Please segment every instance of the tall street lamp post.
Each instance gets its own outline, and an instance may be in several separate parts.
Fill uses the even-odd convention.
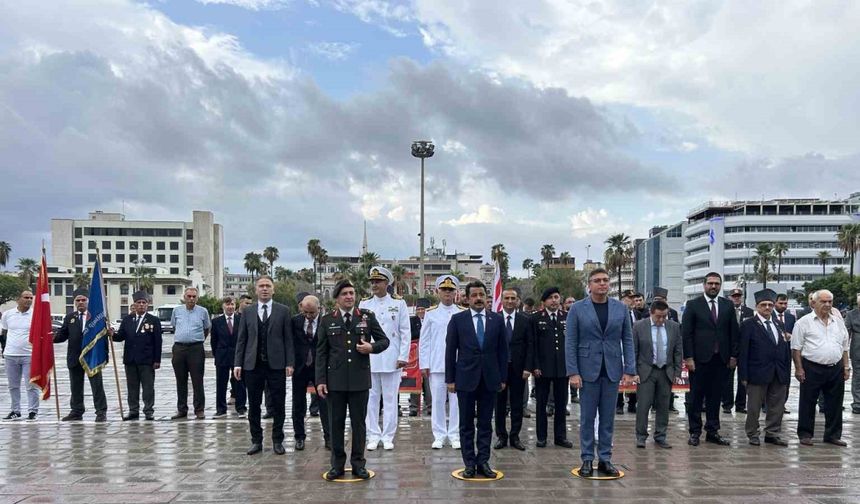
[[[425,159],[433,156],[435,147],[432,141],[422,140],[412,142],[411,154],[415,157],[420,158],[421,162],[420,183],[420,230],[419,275],[419,295],[423,297],[425,293],[424,258],[424,240],[425,236],[424,229],[424,163]]]

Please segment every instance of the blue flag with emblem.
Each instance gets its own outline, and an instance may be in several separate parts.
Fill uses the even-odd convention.
[[[82,342],[82,349],[79,361],[88,376],[92,377],[99,373],[108,362],[108,339],[107,322],[102,284],[102,274],[99,260],[97,259],[94,265],[89,293],[88,314],[86,326],[83,331]]]

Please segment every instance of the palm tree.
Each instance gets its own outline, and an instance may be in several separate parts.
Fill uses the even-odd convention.
[[[831,254],[826,250],[818,251],[817,257],[822,265],[822,276],[826,276],[826,266],[827,260],[831,258]]]
[[[75,273],[72,281],[74,286],[79,289],[84,289],[89,287],[91,282],[91,278],[90,273],[86,271],[81,273]]]
[[[550,260],[554,257],[555,253],[555,247],[551,244],[544,244],[541,248],[540,255],[541,253],[543,263],[548,264]]]
[[[776,259],[777,271],[776,278],[776,282],[780,284],[781,266],[781,261],[784,254],[788,252],[789,248],[787,243],[783,242],[777,242],[772,245],[772,252]]]
[[[273,275],[275,271],[274,263],[279,259],[279,251],[277,247],[272,246],[268,246],[263,251],[262,255],[269,263],[269,270]]]
[[[285,282],[295,273],[291,270],[280,266],[274,267],[274,277],[276,281],[281,282]]]
[[[320,290],[322,290],[323,270],[329,259],[326,248],[321,248],[317,257],[316,262],[319,267],[319,280]]]
[[[11,246],[8,242],[4,241],[0,241],[0,267],[5,268],[9,259],[12,250]]]
[[[860,224],[846,224],[841,227],[837,234],[837,240],[839,247],[847,257],[849,261],[849,277],[853,282],[854,276],[854,269],[855,255],[860,249]]]
[[[505,245],[499,243],[492,246],[491,253],[491,260],[499,262],[502,281],[504,282],[508,279],[509,259],[509,254],[505,250]]]
[[[361,264],[362,271],[365,275],[372,266],[378,265],[380,258],[378,254],[374,252],[368,252],[361,255],[359,259]]]
[[[406,285],[405,278],[407,275],[407,270],[401,265],[397,264],[392,266],[391,271],[393,278],[393,286],[395,293],[401,295],[404,293]]]
[[[336,271],[333,276],[333,281],[337,282],[346,278],[348,278],[349,273],[352,268],[350,264],[344,261],[336,263]]]
[[[767,288],[767,282],[770,271],[770,265],[774,262],[773,246],[769,243],[762,243],[756,246],[753,257],[753,267],[758,277],[759,281],[763,284],[763,288]]]
[[[256,275],[261,273],[263,264],[262,263],[262,256],[257,253],[252,251],[247,253],[244,258],[244,267],[247,272],[252,275],[252,283],[255,284],[256,282]]]
[[[139,280],[139,288],[151,294],[155,293],[154,292],[155,278],[155,269],[151,268],[142,268]]]
[[[629,235],[622,233],[618,233],[607,238],[604,243],[608,246],[604,254],[604,262],[610,271],[614,269],[616,272],[618,280],[618,298],[622,299],[622,269],[632,261],[632,249]]]
[[[313,282],[316,283],[316,259],[320,252],[321,248],[320,239],[309,239],[307,246],[307,251],[313,262],[314,279]],[[314,290],[316,290],[316,285],[314,285]]]
[[[461,282],[465,280],[465,274],[458,270],[453,270],[449,273],[458,279],[458,281],[462,281]]]
[[[531,279],[531,272],[533,265],[534,267],[534,262],[532,259],[528,258],[524,260],[523,259],[522,267],[527,273],[527,279]]]
[[[564,265],[568,264],[571,260],[572,258],[569,252],[565,251],[560,254],[559,258],[561,261],[563,265]]]
[[[32,281],[36,273],[37,264],[36,260],[29,258],[20,258],[17,265],[17,269],[19,270],[19,275],[24,281],[28,287],[32,285]]]

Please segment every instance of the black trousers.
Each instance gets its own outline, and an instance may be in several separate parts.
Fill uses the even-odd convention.
[[[695,372],[690,373],[691,388],[690,393],[690,406],[688,412],[689,433],[694,436],[700,436],[702,432],[702,421],[701,414],[704,406],[706,418],[704,429],[709,434],[717,434],[720,428],[720,404],[722,391],[729,369],[721,360],[718,355],[714,355],[708,363],[695,363]]]
[[[70,408],[72,414],[82,415],[85,411],[84,398],[84,378],[85,372],[81,366],[69,368],[71,396],[70,399]],[[93,377],[89,377],[89,381],[93,396],[94,408],[97,414],[106,413],[107,409],[107,403],[103,385],[102,373],[100,372]]]
[[[548,433],[548,419],[546,407],[549,396],[550,388],[552,388],[555,411],[553,419],[554,440],[559,441],[567,439],[566,428],[566,417],[565,413],[568,401],[568,379],[565,375],[564,377],[550,378],[541,377],[536,379],[537,418],[536,423],[536,433],[538,441],[546,441]]]
[[[345,445],[345,424],[348,407],[352,433],[350,463],[352,470],[365,467],[366,461],[364,454],[366,442],[366,426],[365,421],[369,396],[369,390],[357,391],[330,391],[326,399],[330,424],[330,430],[332,450],[331,461],[332,468],[340,471],[344,470],[346,460]]]
[[[844,385],[842,361],[833,366],[827,366],[815,363],[806,359],[802,359],[802,364],[805,375],[805,380],[800,386],[799,406],[797,432],[799,438],[812,438],[814,434],[816,411],[816,403],[821,393],[824,398],[824,411],[825,417],[824,440],[836,440],[841,439],[842,431],[842,405],[844,397]]]
[[[273,415],[272,438],[273,443],[282,443],[284,439],[286,381],[286,373],[284,369],[270,369],[267,364],[258,362],[254,370],[243,370],[243,377],[247,390],[249,403],[248,416],[250,432],[253,443],[262,443],[263,435],[261,424],[261,406],[264,387],[268,387],[269,393],[273,403]]]
[[[155,370],[152,365],[133,365],[129,364],[124,366],[125,368],[128,392],[129,415],[140,415],[140,396],[142,391],[144,405],[143,412],[146,416],[154,414],[154,401],[155,397],[154,388]]]
[[[747,399],[746,387],[739,381],[737,381],[737,390],[736,394],[734,386],[736,379],[736,370],[733,369],[728,371],[727,379],[725,380],[721,394],[721,401],[723,409],[732,409],[733,403],[736,410],[740,409],[741,410],[746,409],[746,397]]]
[[[429,378],[424,378],[422,381],[422,387],[423,399],[420,401],[423,406],[423,412],[428,413],[431,411],[432,399],[429,383]],[[409,410],[410,414],[417,413],[419,409],[419,398],[421,398],[421,394],[412,393],[409,398]]]
[[[492,421],[494,407],[497,391],[487,390],[483,377],[474,391],[456,391],[459,409],[459,428],[462,458],[466,467],[473,467],[489,462],[492,438]],[[477,417],[477,440],[475,421]]]
[[[306,389],[308,385],[315,386],[315,369],[311,366],[305,366],[298,372],[293,374],[291,381],[292,385],[292,396],[291,401],[294,436],[297,440],[306,438],[305,421],[305,414],[307,410],[307,394]],[[325,441],[329,439],[329,417],[327,408],[325,404],[325,399],[320,398],[320,411],[323,433]]]
[[[626,395],[628,399],[628,409],[632,409],[636,408],[638,398],[637,397],[637,393],[633,392],[631,393],[619,393],[616,402],[616,408],[622,408],[624,405],[624,396]]]
[[[228,385],[232,376],[232,367],[226,366],[216,366],[216,413],[226,413],[228,408],[227,403]],[[243,381],[236,381],[233,386],[233,390],[235,401],[235,408],[236,412],[242,412],[246,410],[247,393]]]
[[[177,385],[177,412],[183,414],[188,412],[188,380],[189,374],[192,382],[194,412],[202,415],[205,405],[205,396],[203,378],[204,374],[205,354],[203,342],[186,345],[175,343],[172,348],[172,363]]]
[[[496,397],[495,414],[495,430],[497,438],[501,440],[518,439],[522,427],[523,417],[523,403],[522,398],[524,389],[526,384],[526,380],[522,379],[522,374],[516,375],[510,363],[508,365],[508,384],[504,391],[498,392]],[[511,427],[509,433],[506,428],[506,416],[509,404],[510,405]]]

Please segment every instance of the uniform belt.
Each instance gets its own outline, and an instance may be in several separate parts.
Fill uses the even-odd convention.
[[[175,345],[183,346],[187,346],[202,345],[204,341],[200,341],[198,342],[174,342]]]

